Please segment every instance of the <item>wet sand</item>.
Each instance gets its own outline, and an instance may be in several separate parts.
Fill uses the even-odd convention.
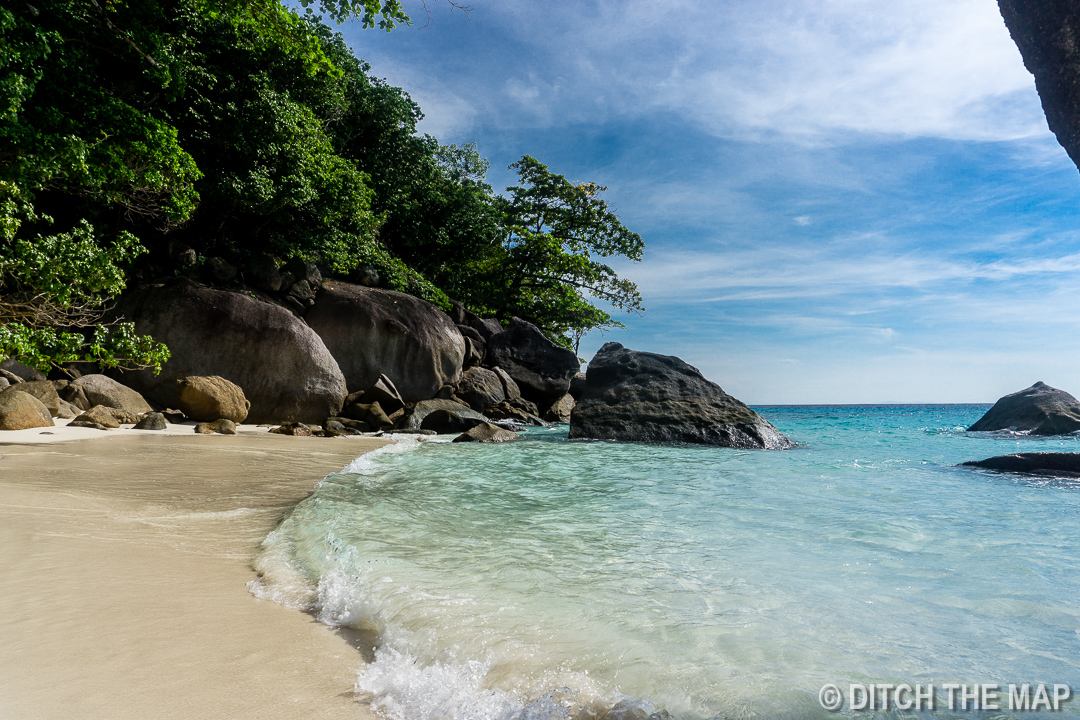
[[[35,431],[3,434],[0,443],[0,717],[13,720],[45,718],[123,719],[370,718],[374,715],[353,692],[356,671],[369,647],[317,623],[304,613],[253,597],[245,585],[256,576],[250,564],[260,542],[290,507],[310,493],[316,481],[387,441],[367,438],[299,438],[266,434],[265,428],[246,428],[237,436],[195,436],[189,428],[175,428],[181,434],[93,432],[95,439],[65,440],[74,429],[57,428],[39,439],[63,442],[33,443]]]

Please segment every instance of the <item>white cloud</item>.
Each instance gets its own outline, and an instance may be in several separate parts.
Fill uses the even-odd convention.
[[[774,133],[813,142],[837,140],[839,133],[879,133],[984,140],[1018,139],[1047,133],[1034,86],[992,0],[811,0],[772,0],[714,3],[668,2],[661,8],[645,0],[545,3],[519,1],[478,6],[476,12],[498,15],[506,31],[531,48],[529,65],[509,64],[506,87],[537,87],[529,77],[542,63],[544,76],[557,74],[568,78],[564,93],[539,98],[560,109],[543,111],[530,104],[538,119],[588,121],[601,112],[631,114],[660,110],[687,117],[720,136],[751,137]],[[505,123],[516,121],[495,109]]]

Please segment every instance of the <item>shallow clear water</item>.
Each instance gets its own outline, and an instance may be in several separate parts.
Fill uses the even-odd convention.
[[[1080,691],[1080,482],[954,468],[958,462],[1018,451],[1080,451],[1078,437],[1042,439],[962,431],[988,406],[768,407],[759,411],[800,446],[787,452],[566,441],[566,427],[530,432],[523,441],[499,446],[407,441],[359,459],[295,508],[263,545],[255,593],[313,610],[324,622],[373,632],[376,660],[362,669],[356,685],[380,712],[391,718],[640,717],[663,710],[676,717],[833,717],[818,704],[821,685],[860,683],[1068,684]],[[1076,699],[1046,717],[1079,717]]]

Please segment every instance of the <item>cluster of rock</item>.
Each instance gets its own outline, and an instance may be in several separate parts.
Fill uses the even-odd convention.
[[[1040,381],[1028,388],[1002,397],[975,423],[966,430],[972,432],[1008,431],[1038,436],[1070,434],[1080,430],[1080,401],[1067,392],[1050,386]],[[998,471],[1069,477],[1080,476],[1080,453],[1061,453],[1035,452],[991,457],[985,460],[964,462],[962,466],[975,466]]]
[[[129,422],[148,429],[185,419],[197,421],[196,432],[231,434],[239,422],[270,425],[277,434],[334,436],[389,432],[456,434],[459,441],[499,442],[512,439],[517,426],[569,423],[571,437],[652,442],[690,442],[738,447],[785,448],[791,443],[765,420],[677,358],[634,352],[614,343],[603,346],[584,375],[575,353],[552,342],[531,323],[513,317],[505,327],[496,319],[478,317],[456,302],[449,313],[408,294],[323,278],[314,264],[295,261],[281,268],[269,256],[253,258],[242,275],[247,284],[222,290],[184,277],[143,284],[124,294],[114,308],[115,318],[134,323],[136,333],[150,335],[169,346],[171,357],[158,375],[148,370],[100,374],[80,365],[66,368],[71,379],[48,380],[43,376],[8,378],[22,397],[0,396],[0,428],[52,425],[51,417],[75,417],[73,424],[105,429]],[[239,270],[213,257],[201,269],[217,282],[235,282]],[[180,264],[191,259],[186,248],[173,248]]]

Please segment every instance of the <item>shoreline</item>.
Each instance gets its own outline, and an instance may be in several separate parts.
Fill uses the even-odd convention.
[[[390,442],[382,439],[289,437],[247,425],[236,436],[196,435],[187,425],[171,426],[172,432],[67,429],[59,426],[0,435],[0,615],[5,652],[0,655],[0,716],[14,718],[222,718],[374,718],[352,689],[365,652],[349,634],[334,631],[303,612],[251,596],[246,583],[257,576],[250,564],[261,542],[291,507],[310,494],[316,483],[360,455]]]

